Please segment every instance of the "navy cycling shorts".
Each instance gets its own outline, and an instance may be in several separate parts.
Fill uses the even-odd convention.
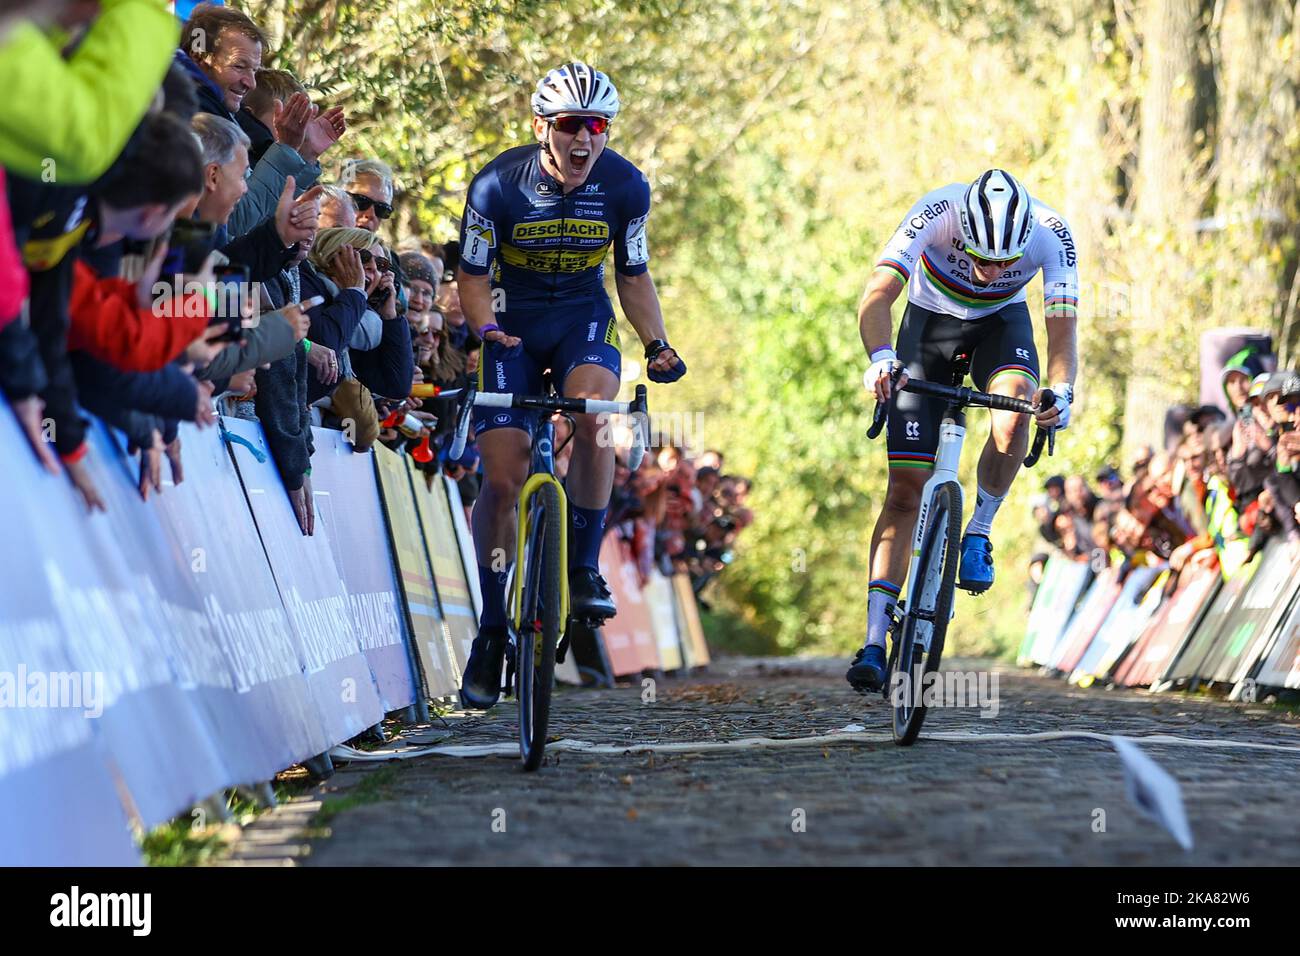
[[[494,320],[506,334],[519,337],[523,344],[523,352],[513,359],[503,360],[499,357],[500,346],[486,341],[480,359],[478,385],[479,391],[536,395],[542,394],[543,373],[549,369],[560,393],[569,374],[580,365],[595,365],[609,369],[617,379],[621,372],[621,356],[615,315],[608,301],[597,301],[588,305],[560,310],[499,313]],[[475,408],[473,430],[475,437],[495,428],[515,428],[530,432],[535,413],[525,409],[484,408]]]

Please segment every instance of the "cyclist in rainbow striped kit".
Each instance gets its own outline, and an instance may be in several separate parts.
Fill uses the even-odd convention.
[[[1064,217],[1037,201],[1009,173],[992,168],[969,184],[951,184],[927,194],[907,213],[878,260],[859,307],[860,334],[871,361],[863,383],[881,402],[891,395],[890,372],[902,362],[901,385],[909,376],[949,384],[953,357],[961,352],[971,356],[971,375],[980,390],[1027,400],[1041,394],[1038,358],[1025,292],[1031,280],[1042,270],[1049,378],[1057,401],[1036,416],[1040,427],[1060,429],[1068,425],[1077,366],[1076,333],[1078,286],[1075,245]],[[887,495],[872,536],[866,641],[845,677],[858,690],[878,690],[884,678],[886,633],[908,569],[910,543],[922,488],[935,461],[943,401],[902,391],[892,407],[887,423],[889,471]],[[990,432],[979,462],[976,504],[962,539],[958,585],[972,593],[986,592],[994,581],[990,526],[1028,450],[1029,423],[1025,415],[992,410]],[[908,297],[895,349],[892,345],[892,305],[906,285]]]

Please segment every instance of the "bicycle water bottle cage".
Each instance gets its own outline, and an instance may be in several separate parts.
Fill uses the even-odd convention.
[[[954,355],[951,362],[952,374],[953,376],[951,384],[954,388],[962,386],[969,372],[971,361],[971,357],[968,353],[960,352]]]

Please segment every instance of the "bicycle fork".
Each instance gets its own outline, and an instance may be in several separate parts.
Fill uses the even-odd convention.
[[[909,584],[908,593],[909,599],[914,589],[918,595],[925,582],[918,581],[920,557],[930,509],[935,489],[949,481],[957,484],[958,507],[964,514],[964,493],[959,482],[957,471],[966,432],[964,411],[960,408],[949,406],[940,426],[939,440],[934,469],[922,489],[918,514],[914,528],[907,580]],[[906,614],[906,601],[898,603],[895,631]],[[925,652],[929,652],[930,631],[926,631],[924,642]],[[949,548],[957,544],[949,542]]]

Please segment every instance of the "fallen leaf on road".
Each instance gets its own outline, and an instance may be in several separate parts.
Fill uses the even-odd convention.
[[[635,821],[638,817],[638,811],[634,808],[629,808],[626,815],[628,820]]]

